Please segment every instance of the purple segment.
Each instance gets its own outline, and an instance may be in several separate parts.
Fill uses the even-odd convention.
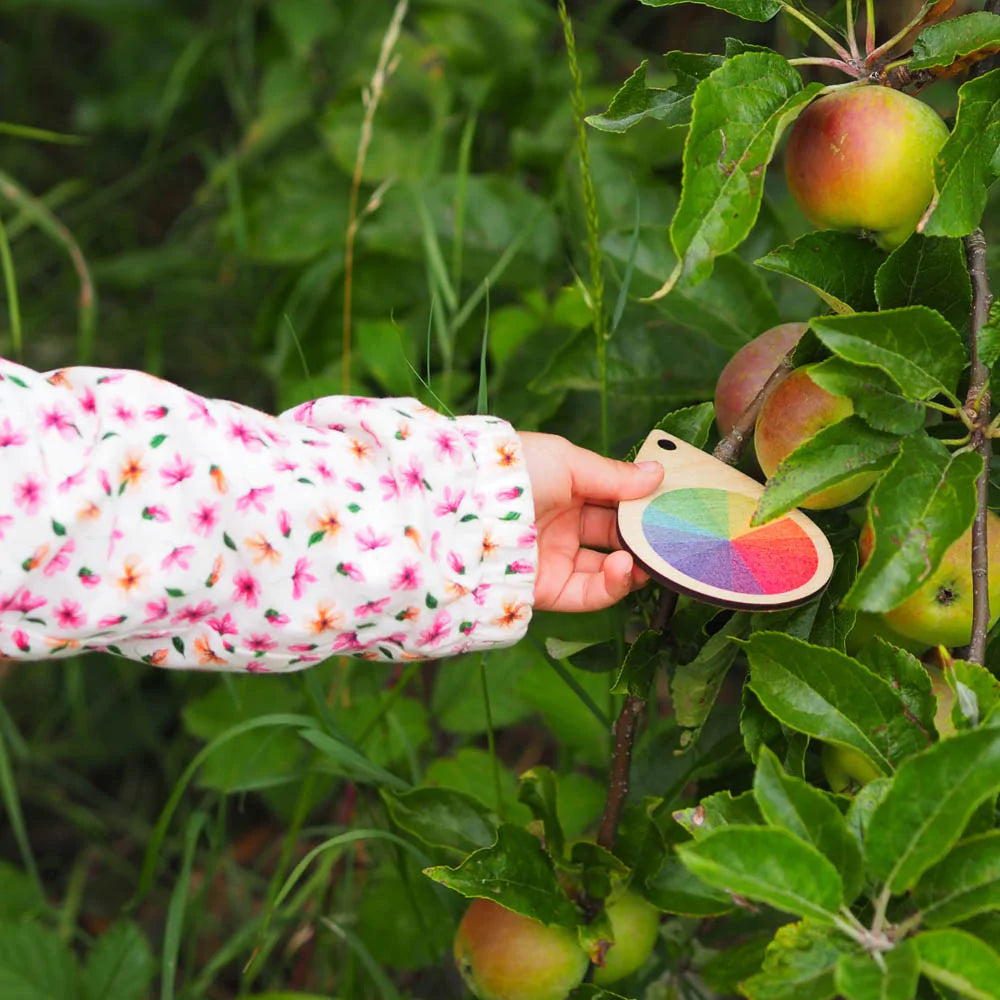
[[[740,554],[734,547],[730,546],[732,565],[733,590],[747,594],[761,594],[765,592],[764,588],[754,575]]]
[[[720,589],[734,590],[732,548],[728,540],[713,538],[691,532],[683,532],[646,525],[645,532],[647,540],[656,553],[667,563],[692,578]]]

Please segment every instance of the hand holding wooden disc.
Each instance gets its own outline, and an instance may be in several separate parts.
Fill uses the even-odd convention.
[[[806,602],[824,588],[833,572],[833,556],[826,535],[808,518],[797,510],[756,528],[749,524],[765,487],[748,476],[670,434],[656,430],[647,437],[635,461],[658,461],[666,471],[661,486],[651,495],[619,504],[618,529],[623,545],[652,577],[672,588],[713,604],[744,609],[773,610]]]

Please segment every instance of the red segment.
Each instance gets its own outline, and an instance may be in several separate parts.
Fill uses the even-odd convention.
[[[775,594],[794,590],[810,581],[818,568],[819,560],[814,544],[801,528],[789,519],[785,518],[771,525],[767,525],[732,541],[733,547],[759,582],[765,593]]]

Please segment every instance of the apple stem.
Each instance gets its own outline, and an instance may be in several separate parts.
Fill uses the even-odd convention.
[[[846,62],[850,60],[850,53],[826,32],[801,11],[786,2],[782,2],[782,9],[788,14],[799,20],[818,36]]]
[[[866,62],[870,66],[899,43],[912,30],[919,25],[936,0],[930,0],[930,2],[924,3],[913,19],[902,29],[880,46],[869,50]]]
[[[874,11],[874,0],[866,0],[866,56],[870,59],[875,48],[875,39],[876,21]]]
[[[984,467],[976,482],[977,508],[972,530],[972,556],[973,608],[972,634],[967,659],[980,665],[984,664],[986,639],[990,618],[988,572],[987,504],[992,443],[989,431],[991,399],[988,387],[989,370],[979,356],[979,334],[987,319],[992,301],[986,262],[987,246],[981,228],[964,238],[967,265],[973,289],[973,300],[969,334],[970,342],[971,374],[965,409],[973,421],[971,428],[971,443],[983,459]]]
[[[789,64],[794,66],[807,65],[821,65],[831,67],[853,76],[857,75],[856,67],[851,64],[838,59],[822,57],[803,57],[789,60]]]
[[[851,54],[855,60],[860,61],[860,53],[856,36],[856,20],[853,0],[846,0],[846,10],[845,19],[848,42]]]

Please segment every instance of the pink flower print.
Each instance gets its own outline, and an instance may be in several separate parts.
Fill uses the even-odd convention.
[[[291,620],[287,614],[280,613],[275,609],[268,609],[264,615],[269,624],[275,627],[280,627],[288,624]]]
[[[479,432],[468,429],[461,429],[460,431],[461,435],[469,447],[474,451],[477,449]]]
[[[240,571],[234,575],[234,586],[233,601],[244,602],[250,608],[257,607],[260,590],[260,583],[247,571]]]
[[[466,495],[464,489],[454,493],[451,488],[446,486],[444,490],[444,500],[436,505],[435,510],[436,516],[440,517],[455,513],[459,508]]]
[[[262,429],[264,436],[272,443],[279,446],[286,446],[289,442],[289,438],[285,435],[275,430],[268,426],[264,426]],[[269,418],[273,421],[274,418]]]
[[[316,401],[312,400],[301,404],[293,410],[293,419],[297,422],[311,424],[313,423],[313,415]]]
[[[83,481],[85,470],[83,469],[68,476],[61,481],[57,488],[57,493],[64,494],[77,486]]]
[[[537,539],[537,530],[533,527],[518,537],[517,544],[518,547],[527,547],[533,545]]]
[[[175,453],[172,463],[161,468],[160,475],[166,487],[176,486],[193,475],[194,471],[193,463],[182,458],[179,453]]]
[[[0,448],[23,445],[27,442],[27,436],[22,432],[15,429],[8,418],[5,418],[0,426]]]
[[[399,485],[395,477],[390,474],[385,474],[380,477],[378,481],[383,488],[382,499],[384,501],[392,500],[398,498],[400,494]]]
[[[82,410],[86,413],[91,414],[96,414],[96,400],[93,392],[90,387],[86,387],[79,398],[79,402]]]
[[[491,586],[492,585],[484,583],[479,585],[473,589],[472,594],[474,601],[479,607],[485,605],[487,594]]]
[[[285,538],[289,538],[291,531],[291,520],[290,515],[287,510],[280,510],[278,513],[278,525],[280,533]]]
[[[258,488],[252,488],[245,494],[237,499],[236,506],[237,510],[244,512],[251,506],[257,511],[261,513],[266,513],[266,505],[263,499],[271,496],[275,490],[274,486],[269,486]]]
[[[359,567],[352,563],[348,562],[339,562],[335,570],[341,574],[356,582],[362,582],[366,579]]]
[[[448,554],[448,563],[453,572],[460,575],[464,574],[466,571],[466,567],[459,553],[455,551],[450,551]]]
[[[498,501],[507,502],[518,499],[524,492],[523,487],[510,487],[500,490],[497,494]]]
[[[143,519],[159,522],[169,522],[171,519],[169,512],[166,508],[160,505],[150,505],[143,508],[141,515]]]
[[[44,597],[32,595],[28,588],[18,588],[10,595],[0,595],[0,613],[9,610],[26,614],[47,604],[48,600]]]
[[[313,464],[313,467],[316,472],[324,482],[332,482],[336,480],[336,475],[325,462],[320,461]]]
[[[190,567],[190,559],[195,550],[194,545],[184,545],[186,546],[175,547],[161,560],[160,567],[164,570],[168,570],[178,565],[182,570],[188,570]]]
[[[18,629],[13,632],[11,637],[17,648],[23,652],[30,652],[30,644],[26,633],[22,630]]]
[[[439,553],[441,534],[439,531],[432,532],[430,553],[431,559],[435,564],[439,561]]]
[[[284,458],[280,458],[273,462],[273,468],[278,472],[290,472],[295,471],[298,467],[299,463]]]
[[[112,412],[115,418],[126,425],[131,425],[135,419],[135,411],[128,407],[123,400],[120,399],[115,401],[112,407]]]
[[[277,647],[278,644],[270,635],[266,634],[251,634],[249,638],[243,642],[244,647],[254,652],[256,655],[261,656]]]
[[[360,548],[364,551],[372,551],[390,545],[392,539],[387,535],[376,535],[373,527],[369,525],[362,531],[355,534],[355,538]]]
[[[454,462],[460,461],[461,456],[457,446],[457,442],[456,435],[451,431],[443,430],[435,434],[434,439],[436,457],[440,460],[448,459]]]
[[[147,602],[146,607],[147,616],[143,621],[144,625],[167,618],[169,613],[167,598],[164,597],[154,601]]]
[[[82,612],[82,608],[80,604],[67,598],[59,605],[53,609],[57,625],[63,629],[73,629],[85,625],[86,617]]]
[[[419,567],[414,563],[404,563],[399,572],[390,584],[391,590],[410,590],[417,589],[420,585],[420,578]]]
[[[348,407],[356,411],[370,407],[373,401],[366,397],[352,397],[347,400]]]
[[[534,572],[534,565],[524,560],[515,560],[506,567],[505,574],[529,574]]]
[[[211,618],[207,620],[208,626],[221,636],[238,634],[238,630],[234,621],[228,611],[221,619],[217,618]]]
[[[194,624],[198,623],[216,611],[216,605],[207,600],[203,600],[196,605],[186,605],[175,613],[171,620],[173,624],[185,623],[186,624]]]
[[[70,561],[70,557],[75,549],[75,541],[71,538],[61,546],[53,557],[48,562],[43,571],[43,575],[47,577],[53,576],[64,571],[68,568]]]
[[[36,479],[29,474],[19,483],[14,485],[14,501],[17,506],[23,507],[28,515],[34,515],[40,507],[43,494],[43,486],[40,480]]]
[[[340,633],[333,644],[333,649],[339,651],[358,651],[364,648],[358,640],[356,631]]]
[[[436,616],[431,627],[420,633],[418,640],[418,645],[423,646],[435,646],[450,634],[450,627],[451,619],[449,614],[445,611],[441,611]]]
[[[8,525],[13,523],[14,519],[13,516],[7,515],[0,515],[0,540],[4,539],[5,535],[5,529]]]
[[[216,421],[212,415],[205,402],[200,398],[192,394],[188,394],[187,399],[193,411],[189,414],[189,420],[196,420],[200,419],[204,420],[207,426],[212,427],[216,426]]]
[[[214,528],[218,518],[219,505],[202,501],[195,510],[189,516],[194,532],[208,538]]]
[[[354,492],[363,492],[364,488],[363,484],[356,480],[350,479],[345,479],[345,485]]]
[[[474,633],[478,625],[478,622],[466,621],[459,626],[459,630],[464,636],[469,637]]]
[[[69,440],[79,436],[79,432],[72,420],[70,413],[57,403],[49,409],[41,408],[40,413],[43,430],[56,430],[64,440]]]
[[[288,646],[289,652],[300,653],[307,653],[317,648],[317,644],[313,643],[303,643],[301,644],[292,644]]]
[[[82,567],[77,574],[79,580],[84,587],[92,588],[98,586],[101,581],[101,577],[86,567]]]
[[[371,615],[380,615],[390,602],[391,597],[386,597],[381,599],[369,601],[354,608],[354,615],[359,618]]]
[[[106,495],[110,496],[112,491],[110,480],[105,469],[99,469],[97,475],[99,483],[103,491]]]
[[[382,445],[378,437],[372,428],[364,421],[360,421],[360,426],[373,440],[377,448],[381,449]]]
[[[144,411],[145,420],[152,421],[160,420],[166,417],[169,411],[167,407],[162,405],[149,407]]]
[[[112,557],[118,541],[124,538],[124,534],[117,526],[117,518],[116,518],[111,531],[107,553],[107,557],[110,561]]]
[[[229,431],[228,436],[232,439],[239,441],[246,449],[252,452],[259,451],[263,445],[261,438],[249,427],[241,421],[232,419],[229,423]]]
[[[126,615],[119,615],[117,616],[107,616],[99,620],[97,624],[99,629],[105,629],[112,628],[120,624],[126,620]]]
[[[307,584],[316,582],[317,578],[309,572],[310,564],[307,558],[303,557],[297,560],[292,577],[293,585],[293,600],[300,600],[304,595]]]
[[[423,465],[415,458],[411,458],[408,466],[404,467],[402,471],[403,485],[404,491],[409,492],[415,490],[421,493],[427,488],[423,478]]]

